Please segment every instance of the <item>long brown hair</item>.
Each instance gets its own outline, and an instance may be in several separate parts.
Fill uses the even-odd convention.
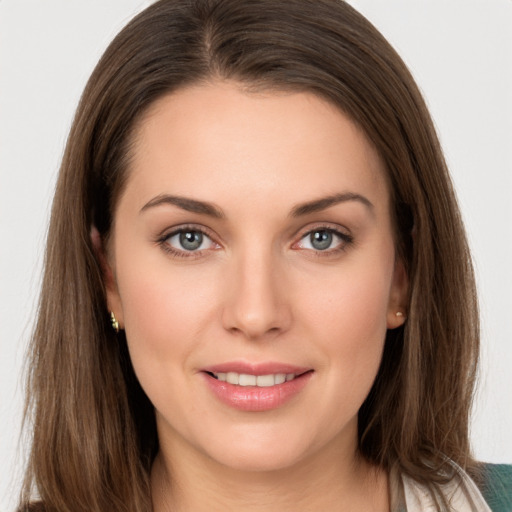
[[[53,203],[38,318],[32,341],[26,419],[33,422],[33,443],[21,506],[26,507],[35,490],[48,511],[150,511],[149,471],[158,446],[153,409],[133,373],[123,334],[115,335],[109,324],[101,268],[91,244],[90,229],[95,226],[104,240],[108,236],[117,199],[122,192],[134,129],[138,120],[157,99],[187,85],[214,79],[230,79],[249,90],[307,90],[329,100],[362,128],[384,161],[392,198],[397,250],[407,269],[410,285],[406,326],[388,332],[381,367],[373,387],[359,414],[359,450],[366,459],[387,470],[396,467],[414,478],[434,487],[450,476],[446,457],[471,471],[475,466],[470,454],[468,425],[479,347],[479,331],[476,296],[471,261],[457,203],[433,124],[417,86],[401,59],[381,35],[367,20],[341,0],[160,0],[138,15],[111,43],[93,73],[82,96],[67,143]]]

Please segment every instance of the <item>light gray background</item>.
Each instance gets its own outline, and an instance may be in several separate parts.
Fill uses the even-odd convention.
[[[436,123],[450,165],[472,245],[478,278],[483,324],[482,369],[473,422],[472,435],[476,457],[491,462],[512,462],[512,83],[512,0],[352,0],[352,4],[370,19],[396,47],[410,67],[425,95]],[[56,174],[73,113],[86,80],[103,50],[115,34],[132,16],[151,2],[136,0],[0,0],[0,461],[0,511],[13,510],[23,464],[23,441],[17,451],[22,407],[22,360],[34,316],[49,208]]]

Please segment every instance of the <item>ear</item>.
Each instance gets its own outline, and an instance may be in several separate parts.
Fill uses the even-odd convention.
[[[388,303],[387,322],[387,329],[394,329],[404,324],[407,317],[407,301],[409,282],[407,274],[403,263],[400,259],[396,259]]]
[[[119,323],[120,328],[123,328],[124,324],[122,305],[118,289],[114,271],[110,262],[110,258],[108,254],[104,243],[99,232],[95,226],[92,226],[90,232],[90,237],[95,254],[100,265],[101,271],[106,292],[107,303],[108,311],[114,313],[115,317]]]

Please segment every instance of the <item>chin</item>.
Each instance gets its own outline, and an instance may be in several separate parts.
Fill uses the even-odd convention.
[[[281,433],[261,432],[257,435],[253,432],[249,434],[232,436],[228,439],[219,439],[205,450],[211,459],[222,465],[235,471],[252,473],[257,472],[264,473],[289,469],[302,462],[310,453],[312,449],[309,441],[289,433]]]

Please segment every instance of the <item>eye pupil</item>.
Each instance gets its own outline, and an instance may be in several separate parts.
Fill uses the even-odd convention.
[[[201,245],[203,241],[203,237],[202,233],[195,231],[188,231],[180,233],[179,240],[181,245],[185,250],[192,251],[197,250]]]
[[[331,246],[333,238],[333,234],[329,231],[325,230],[318,230],[311,233],[310,237],[311,245],[317,250],[323,250],[327,249]]]

